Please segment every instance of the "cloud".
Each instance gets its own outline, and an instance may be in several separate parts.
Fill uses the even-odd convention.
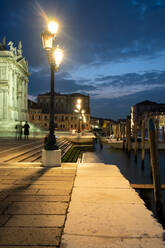
[[[96,78],[97,84],[97,89],[91,92],[89,91],[94,98],[101,98],[101,99],[105,98],[110,99],[119,98],[123,96],[126,96],[141,92],[147,92],[151,90],[160,88],[165,89],[165,71],[152,71],[150,72],[145,72],[141,74],[135,73],[129,73],[121,75],[113,76],[102,77]],[[100,80],[100,84],[98,84],[99,78]]]
[[[32,101],[37,102],[37,96],[32,95],[28,95],[28,99]]]

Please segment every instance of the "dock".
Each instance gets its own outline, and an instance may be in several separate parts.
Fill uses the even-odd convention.
[[[114,247],[133,248],[147,248],[151,247],[158,248],[163,248],[165,244],[163,240],[164,231],[162,227],[153,216],[152,212],[147,209],[143,201],[135,190],[131,186],[129,182],[120,172],[117,166],[100,163],[80,163],[78,166],[70,203],[66,222],[62,239],[61,248],[89,248],[109,248]]]

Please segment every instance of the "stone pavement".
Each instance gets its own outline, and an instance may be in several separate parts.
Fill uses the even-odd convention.
[[[6,164],[0,164],[0,247],[10,248],[19,247],[23,248],[29,246],[34,248],[45,247],[59,247],[61,236],[65,221],[75,176],[77,164],[63,164],[62,167],[52,168],[46,168],[40,167],[40,164],[29,164],[10,165]]]
[[[164,232],[161,226],[153,217],[151,211],[147,210],[143,202],[135,191],[131,188],[129,183],[121,174],[117,166],[107,165],[101,163],[86,163],[74,164],[62,164],[62,167],[52,168],[46,167],[42,167],[40,163],[16,163],[14,164],[0,163],[0,247],[7,248],[23,248],[28,247],[39,248],[54,247],[69,248],[153,248],[160,248],[164,247],[163,237]]]
[[[152,212],[147,209],[143,201],[135,191],[135,190],[131,188],[129,183],[120,172],[116,165],[106,165],[102,163],[84,163],[78,165],[76,178],[68,211],[67,219],[65,225],[64,231],[60,248],[161,248],[165,247],[165,242],[163,241],[164,231],[162,227],[152,215]],[[86,156],[90,156],[88,152]]]

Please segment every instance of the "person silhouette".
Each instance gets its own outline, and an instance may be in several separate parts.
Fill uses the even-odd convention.
[[[21,122],[17,125],[18,133],[18,139],[21,140],[22,138],[22,130],[23,126],[22,128],[22,122],[20,121]]]
[[[24,127],[23,125],[24,130],[24,134],[25,140],[28,140],[29,134],[29,129],[30,127],[27,121],[26,120]]]

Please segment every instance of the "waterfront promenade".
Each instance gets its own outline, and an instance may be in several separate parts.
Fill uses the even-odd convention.
[[[78,248],[112,248],[116,247],[129,248],[146,248],[150,247],[159,248],[164,247],[163,237],[164,231],[160,224],[153,217],[151,211],[147,210],[143,202],[135,191],[131,188],[129,183],[123,176],[115,165],[106,165],[101,162],[94,153],[86,153],[82,159],[82,163],[68,164],[64,164],[60,167],[54,168],[47,168],[42,166],[40,162],[4,163],[0,162],[0,247],[10,248],[17,247],[25,248],[27,246],[35,248],[43,247]]]

